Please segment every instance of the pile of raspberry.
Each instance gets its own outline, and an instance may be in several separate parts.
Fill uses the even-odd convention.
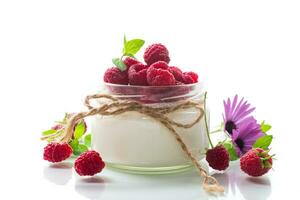
[[[124,64],[126,65],[126,69],[123,71],[116,67],[112,67],[107,69],[104,75],[104,82],[116,84],[128,85],[149,86],[167,86],[189,84],[198,83],[198,75],[193,72],[184,72],[178,67],[173,66],[169,66],[170,59],[168,49],[164,45],[160,44],[152,44],[146,48],[143,56],[145,63],[143,63],[132,57],[127,57],[123,59]]]
[[[75,161],[74,166],[75,170],[79,176],[92,176],[102,171],[105,166],[105,164],[101,157],[99,153],[93,150],[88,150],[80,155]],[[50,142],[44,149],[43,157],[45,161],[46,160],[50,162],[55,163],[61,162],[67,159],[72,155],[73,151],[70,145],[66,143]]]

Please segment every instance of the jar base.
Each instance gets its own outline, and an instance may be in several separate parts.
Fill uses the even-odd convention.
[[[108,163],[106,161],[106,166],[111,169],[127,173],[136,174],[150,174],[148,175],[157,174],[169,174],[183,172],[188,170],[192,168],[194,166],[191,164],[181,165],[166,167],[140,167],[124,165],[120,164]]]

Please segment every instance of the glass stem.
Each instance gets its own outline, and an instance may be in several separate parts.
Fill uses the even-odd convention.
[[[211,148],[214,148],[213,144],[211,140],[208,126],[206,111],[207,111],[206,108],[206,104],[207,92],[205,92],[204,99],[204,116],[206,131],[209,142],[211,146]]]

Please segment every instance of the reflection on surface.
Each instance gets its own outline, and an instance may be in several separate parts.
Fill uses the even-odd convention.
[[[45,167],[44,170],[44,177],[49,181],[58,185],[66,185],[70,181],[73,185],[75,192],[84,197],[91,200],[100,199],[119,199],[120,195],[124,199],[141,199],[145,200],[162,199],[201,199],[205,200],[210,199],[229,199],[266,200],[271,194],[271,182],[268,175],[257,178],[252,178],[243,173],[240,169],[238,162],[231,164],[229,169],[224,173],[215,174],[213,175],[225,188],[225,193],[220,195],[208,194],[201,188],[202,180],[199,176],[198,172],[194,169],[179,173],[162,175],[140,175],[123,173],[106,169],[99,174],[93,177],[81,177],[74,173],[73,179],[72,176],[73,171],[72,164],[68,163],[53,164]]]
[[[271,185],[270,181],[268,177],[252,178],[248,177],[250,178],[245,178],[240,180],[237,184],[238,187],[241,193],[244,197],[245,199],[250,200],[252,200],[254,196],[256,200],[264,200],[268,198],[270,196],[271,192]]]
[[[79,178],[79,176],[76,180],[75,187],[75,191],[81,195],[91,200],[99,199],[99,198],[104,190],[105,186],[106,183],[110,181],[109,180],[102,177],[95,176],[93,177],[87,177]]]
[[[240,163],[236,162],[231,165],[229,170],[225,171],[227,172],[223,174],[216,174],[212,175],[225,187],[225,193],[228,194],[230,193],[234,196],[238,195],[237,192],[238,192],[247,200],[265,200],[270,196],[271,192],[271,183],[269,178],[268,175],[260,177],[254,178],[255,177],[250,177],[240,170],[239,164]]]
[[[111,181],[110,183],[106,185],[104,194],[118,194],[115,196],[122,196],[123,199],[140,200],[169,199],[198,199],[207,200],[208,198],[207,194],[203,192],[201,185],[202,181],[198,174],[197,170],[190,170],[183,172],[171,174],[157,175],[159,174],[153,175],[131,174],[114,171],[109,170]],[[109,199],[118,199],[111,195]]]
[[[50,164],[49,166],[45,166],[44,169],[43,174],[46,179],[51,182],[58,185],[66,185],[72,177],[72,164],[67,162],[63,162],[63,163]]]

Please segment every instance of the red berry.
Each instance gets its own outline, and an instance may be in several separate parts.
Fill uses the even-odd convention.
[[[118,68],[116,67],[112,67],[107,69],[104,75],[104,82],[110,83],[117,84],[127,85],[128,83],[128,78],[127,71],[122,71]]]
[[[157,69],[169,70],[168,69],[169,67],[167,63],[163,61],[158,61],[154,63],[149,67],[151,67]]]
[[[43,156],[44,160],[55,163],[56,162],[60,162],[64,160],[65,160],[71,156],[72,152],[72,148],[67,143],[63,143],[51,142],[53,143],[49,143],[44,149],[44,153]]]
[[[167,63],[169,63],[170,59],[169,57],[169,53],[167,49],[164,45],[160,44],[153,44],[149,46],[148,46],[145,51],[144,54],[144,59],[145,61],[148,65],[149,66],[154,63],[158,61],[163,61]]]
[[[102,171],[102,170],[105,166],[105,164],[102,160],[99,153],[93,150],[89,150],[91,151],[87,151],[79,156],[75,161],[75,171],[81,176],[92,176]]]
[[[123,61],[127,68],[128,71],[129,69],[132,65],[134,65],[140,63],[139,61],[131,57],[126,57]]]
[[[228,168],[230,159],[229,155],[226,149],[223,145],[219,145],[211,149],[207,150],[206,155],[206,159],[209,164],[209,166],[213,168],[213,169],[220,170],[226,170],[224,169]]]
[[[162,61],[158,61],[150,66],[147,71],[147,80],[149,85],[154,86],[162,86],[175,85],[176,83],[175,77],[174,77],[172,73],[168,71],[168,64]]]
[[[255,149],[250,150],[245,154],[241,157],[240,162],[240,166],[242,170],[243,171],[249,175],[254,177],[261,176],[267,173],[272,167],[272,156],[269,155],[267,151],[264,150],[259,148],[255,148]]]
[[[170,66],[168,69],[174,76],[177,82],[183,82],[183,74],[181,70],[177,67],[173,66]]]
[[[198,81],[198,75],[196,73],[192,72],[184,72],[183,75],[183,82],[186,84],[190,84],[199,82]]]
[[[130,83],[132,85],[148,85],[147,78],[147,71],[148,67],[141,63],[136,64],[132,65],[128,71],[129,84]]]
[[[183,74],[191,76],[194,81],[197,82],[198,80],[198,74],[194,72],[190,71],[191,72],[186,72]]]

